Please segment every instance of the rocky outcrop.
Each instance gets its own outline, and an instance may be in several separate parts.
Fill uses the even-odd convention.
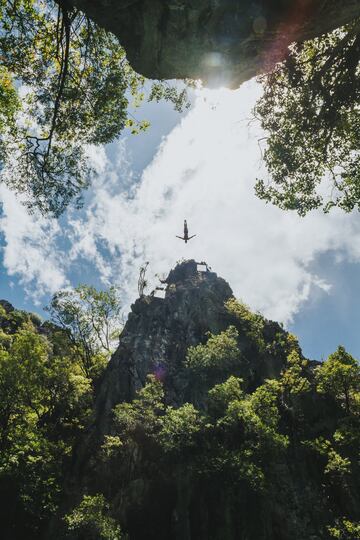
[[[139,298],[133,305],[127,322],[121,335],[119,347],[112,357],[100,387],[96,404],[98,430],[102,433],[109,432],[114,405],[124,401],[131,401],[135,395],[145,384],[147,375],[154,374],[162,380],[166,389],[166,398],[169,404],[179,406],[189,398],[188,380],[184,373],[184,362],[188,348],[206,341],[208,332],[218,334],[232,324],[239,324],[225,308],[225,302],[232,297],[232,290],[226,281],[219,277],[206,266],[202,265],[202,270],[198,271],[198,265],[193,259],[177,265],[170,273],[166,281],[165,299],[150,295]],[[252,359],[251,370],[245,364],[242,376],[249,380],[251,371],[251,377],[261,382],[264,378],[278,375],[283,365],[283,359],[258,358],[255,354]],[[285,333],[278,324],[268,321],[265,329],[269,342],[277,332]],[[251,349],[252,345],[247,337],[239,331],[243,349]],[[196,400],[196,396],[191,396],[192,401]]]
[[[135,70],[151,79],[202,79],[206,85],[235,87],[259,73],[268,70],[286,55],[287,48],[290,43],[318,36],[350,21],[360,15],[360,2],[356,0],[199,0],[195,2],[191,0],[70,0],[101,26],[115,34],[126,50],[130,62]]]
[[[165,392],[165,399],[167,404],[177,407],[187,402],[191,402],[202,408],[203,392],[198,388],[194,391],[185,366],[187,348],[207,341],[209,332],[217,335],[232,325],[236,326],[239,332],[239,344],[244,354],[237,375],[241,376],[249,389],[254,388],[268,378],[278,377],[285,364],[286,356],[283,351],[273,354],[259,353],[253,339],[244,332],[238,318],[226,309],[225,303],[234,295],[228,283],[214,272],[205,264],[189,260],[180,263],[170,272],[164,284],[165,297],[161,298],[152,294],[139,297],[132,306],[117,349],[113,355],[98,386],[94,414],[94,421],[76,451],[72,481],[78,491],[78,483],[91,482],[94,476],[93,467],[98,468],[93,458],[96,451],[103,442],[105,435],[113,432],[114,418],[114,407],[121,402],[131,402],[146,383],[147,375],[152,374],[162,381]],[[266,320],[263,330],[264,339],[271,344],[277,335],[287,335],[278,323]]]
[[[114,407],[121,402],[131,402],[146,382],[147,375],[153,374],[162,381],[165,391],[166,402],[176,407],[190,401],[201,407],[202,394],[193,392],[184,364],[188,347],[207,342],[208,332],[219,334],[231,325],[237,326],[239,331],[239,341],[245,353],[239,374],[247,383],[249,387],[255,387],[270,377],[277,377],[284,366],[286,357],[281,350],[279,355],[258,354],[252,341],[239,326],[239,320],[225,308],[225,302],[234,295],[228,283],[205,265],[200,266],[193,260],[187,260],[177,265],[169,274],[164,285],[166,290],[164,299],[151,294],[138,298],[132,306],[117,349],[113,355],[98,386],[94,414],[94,421],[77,450],[73,475],[82,481],[94,474],[90,471],[94,451],[103,441],[104,435],[111,433],[113,429]],[[271,343],[277,333],[286,334],[277,322],[267,321],[263,330],[267,341]]]
[[[0,305],[5,311],[7,313],[13,312],[15,308],[14,308],[12,304],[6,300],[2,299],[0,301]]]
[[[93,421],[76,450],[61,515],[78,505],[83,494],[103,493],[109,503],[112,514],[131,540],[324,540],[331,540],[327,528],[338,515],[351,515],[358,521],[359,475],[355,474],[353,483],[324,487],[326,459],[315,454],[303,441],[330,439],[338,427],[344,412],[334,400],[316,393],[313,372],[314,362],[307,364],[297,347],[302,374],[310,385],[303,393],[299,388],[291,395],[291,379],[297,375],[291,372],[276,405],[279,423],[273,421],[273,401],[260,401],[253,410],[238,404],[238,422],[228,432],[227,421],[212,418],[208,390],[233,375],[241,378],[245,395],[250,396],[267,379],[278,379],[287,363],[288,345],[293,340],[279,324],[252,313],[238,302],[232,311],[223,304],[233,296],[230,286],[207,267],[192,260],[177,264],[165,281],[165,297],[144,296],[135,301],[118,345],[98,389]],[[153,413],[141,408],[141,423],[135,421],[130,412],[150,373],[162,381],[166,411],[189,407],[202,414],[207,422],[192,445],[186,447],[186,431],[184,446],[169,454],[154,437],[146,435],[146,424],[153,425]],[[225,359],[218,362],[213,381],[206,367],[195,373],[185,363],[188,346],[208,342],[208,331],[218,334],[231,326],[236,328],[236,346],[239,353],[230,368]],[[115,421],[114,406],[127,401],[120,409],[128,415],[123,432]],[[104,456],[104,441],[116,440],[120,449],[125,445],[126,451]],[[259,408],[269,424],[246,414]],[[262,474],[267,478],[266,490],[252,485]],[[242,469],[242,463],[254,455],[258,456],[249,469]],[[182,429],[175,419],[172,433],[176,440]],[[56,521],[47,538],[54,538],[60,527]],[[280,434],[287,437],[288,445],[278,448]],[[134,430],[128,439],[126,429]],[[84,535],[70,537],[82,540]]]
[[[224,304],[232,295],[231,287],[212,271],[198,272],[196,261],[186,261],[171,271],[166,281],[166,296],[162,298],[150,295],[139,298],[133,305],[127,322],[121,336],[120,343],[110,362],[101,385],[96,405],[97,412],[100,418],[99,425],[103,431],[107,429],[113,407],[119,402],[129,401],[135,397],[135,393],[144,386],[147,374],[156,373],[168,387],[167,398],[175,404],[182,403],[184,398],[184,383],[181,378],[182,367],[188,347],[200,343],[205,339],[208,331],[218,333],[230,324],[230,318],[225,309]]]

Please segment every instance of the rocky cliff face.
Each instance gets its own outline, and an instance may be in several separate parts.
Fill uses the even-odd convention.
[[[135,397],[135,393],[144,386],[147,374],[156,373],[169,385],[168,399],[175,404],[182,403],[184,396],[184,387],[179,376],[188,346],[199,344],[209,331],[217,333],[224,329],[230,323],[223,304],[233,295],[228,284],[211,271],[198,272],[195,260],[180,264],[167,277],[165,298],[154,296],[144,296],[138,299],[132,307],[127,323],[122,333],[119,346],[111,360],[100,389],[97,405],[98,414],[110,414],[115,404],[124,401],[129,401]]]
[[[136,71],[152,79],[202,79],[206,85],[237,87],[244,81],[271,68],[275,63],[283,58],[290,43],[321,35],[350,21],[360,14],[360,3],[356,0],[201,0],[195,2],[190,0],[73,0],[71,1],[101,26],[114,33],[125,48],[130,62]]]
[[[132,540],[324,540],[356,538],[360,520],[360,472],[358,462],[359,416],[355,399],[353,415],[332,394],[322,395],[315,383],[314,368],[320,364],[304,359],[295,337],[288,334],[277,323],[269,321],[234,300],[229,285],[210,270],[200,271],[195,261],[184,261],[171,271],[166,281],[165,297],[144,296],[135,302],[116,351],[109,364],[98,391],[93,422],[75,452],[73,468],[62,515],[76,508],[75,519],[85,521],[86,528],[64,536],[73,540],[101,537],[88,526],[104,527],[116,523],[121,525],[124,539]],[[99,506],[89,522],[89,510],[80,515],[82,497],[98,497],[100,493],[108,503],[102,515]],[[56,523],[47,538],[60,537]]]
[[[40,538],[78,540],[305,540],[358,540],[360,527],[360,369],[356,361],[341,346],[323,365],[305,360],[296,339],[275,322],[269,321],[233,298],[229,285],[204,265],[199,268],[195,261],[186,261],[177,265],[164,282],[165,297],[144,296],[135,301],[118,347],[95,390],[96,398],[91,418],[92,397],[66,337],[61,330],[0,300],[2,453],[0,483],[2,531],[3,538]],[[10,418],[16,422],[9,433],[8,412],[13,407]]]
[[[134,399],[135,395],[145,384],[147,375],[153,374],[160,378],[166,387],[166,399],[169,404],[178,406],[188,399],[188,382],[184,373],[184,361],[188,348],[206,341],[208,332],[217,334],[236,322],[233,316],[225,308],[225,302],[232,297],[232,291],[228,283],[204,265],[199,265],[193,260],[178,264],[170,273],[165,284],[166,291],[165,298],[153,296],[142,296],[134,304],[120,339],[120,343],[110,362],[99,391],[96,406],[98,417],[98,427],[104,432],[109,429],[114,406],[118,403]],[[254,360],[250,374],[263,380],[266,376],[277,376],[283,366],[283,360],[271,358],[268,363],[265,358]],[[266,329],[269,341],[277,332],[284,332],[277,323],[268,322]],[[245,335],[241,335],[240,340],[244,349],[251,349],[252,345]],[[249,378],[250,370],[245,375]]]
[[[242,378],[246,392],[251,393],[268,379],[277,379],[286,364],[286,332],[277,324],[246,312],[243,318],[236,315],[223,304],[233,296],[228,283],[209,270],[199,271],[196,261],[185,261],[172,270],[167,278],[165,298],[144,295],[135,302],[121,337],[119,347],[112,357],[99,388],[95,408],[94,422],[76,451],[65,511],[77,504],[83,493],[104,493],[112,508],[112,513],[132,540],[168,540],[172,538],[182,540],[236,540],[305,540],[309,531],[315,531],[311,507],[319,493],[315,488],[305,502],[302,491],[309,481],[309,471],[298,464],[289,464],[287,456],[274,464],[268,463],[274,483],[274,493],[280,492],[269,505],[263,495],[252,492],[243,481],[236,485],[221,472],[222,460],[229,460],[231,470],[237,458],[226,457],[237,451],[230,448],[239,435],[231,442],[216,438],[206,441],[208,427],[192,449],[174,457],[164,456],[151,438],[150,443],[146,433],[146,412],[140,414],[140,425],[134,428],[136,442],[126,443],[121,434],[119,439],[113,408],[126,401],[131,407],[150,375],[161,381],[164,392],[164,403],[170,412],[183,407],[195,407],[202,415],[206,410],[209,387],[225,381],[231,374]],[[187,348],[208,342],[208,332],[218,334],[230,327],[236,328],[238,356],[231,368],[220,367],[209,385],[206,374],[191,374],[185,363]],[[109,436],[120,441],[119,449],[128,448],[123,454],[104,459],[102,446]],[[209,458],[218,472],[197,474],[193,471],[204,466],[213,450],[220,455]],[[304,400],[307,413],[316,424],[318,411],[311,396]],[[298,519],[311,521],[303,536],[295,533]],[[248,315],[261,322],[259,329],[249,326]],[[134,421],[131,410],[125,409],[125,423]],[[291,429],[295,429],[295,419],[291,419]],[[314,535],[312,540],[320,540],[320,536]],[[261,519],[256,519],[257,512],[261,512]]]

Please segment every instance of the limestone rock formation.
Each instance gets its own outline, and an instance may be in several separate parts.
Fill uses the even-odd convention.
[[[343,409],[332,397],[317,394],[313,369],[318,363],[305,361],[297,342],[280,325],[250,312],[243,304],[233,302],[234,309],[224,305],[232,296],[230,286],[207,267],[190,260],[178,264],[167,276],[165,297],[143,296],[134,303],[119,344],[106,370],[97,392],[93,421],[76,449],[61,516],[78,507],[83,495],[103,494],[109,505],[110,513],[129,540],[331,540],[328,527],[335,522],[336,516],[350,515],[355,523],[360,519],[358,499],[360,475],[356,472],[344,482],[337,475],[326,477],[327,458],[316,452],[316,445],[331,440],[335,431],[349,425]],[[209,363],[208,344],[201,348],[203,356],[197,372],[190,369],[186,359],[189,346],[208,343],[209,331],[221,338],[230,328],[234,331],[236,352],[233,363],[228,362],[231,354],[222,341],[216,351],[214,364]],[[211,391],[229,384],[241,384],[241,396],[230,403],[223,395],[231,396],[234,389],[218,394],[219,401],[211,402]],[[161,399],[154,404],[154,394],[140,393],[147,383],[147,375],[152,375],[150,384],[161,388]],[[358,449],[355,443],[348,454],[357,462]],[[53,538],[59,527],[58,522],[53,525],[47,538]],[[80,533],[69,537],[74,540],[88,538]],[[298,362],[292,365],[289,359],[293,352]],[[218,356],[220,350],[226,350],[225,357]]]
[[[226,327],[228,322],[224,306],[224,302],[232,296],[232,292],[228,284],[211,271],[198,272],[196,261],[189,261],[179,265],[171,271],[167,279],[167,291],[164,299],[154,296],[143,296],[134,303],[126,325],[121,335],[120,345],[111,360],[102,383],[96,407],[100,413],[110,413],[116,403],[133,399],[136,391],[144,386],[147,373],[162,373],[167,380],[171,379],[171,400],[175,403],[180,403],[183,399],[183,388],[178,376],[187,348],[202,341],[207,331],[218,333]]]
[[[225,280],[219,277],[205,265],[190,260],[179,263],[169,274],[166,280],[166,291],[164,299],[152,295],[140,297],[133,305],[128,320],[120,337],[119,347],[113,355],[98,389],[93,423],[75,452],[74,464],[68,489],[67,509],[75,504],[81,493],[97,490],[105,493],[115,505],[117,517],[130,532],[130,538],[138,539],[167,538],[196,539],[182,531],[182,518],[174,518],[180,510],[174,500],[174,490],[185,490],[184,494],[178,496],[188,498],[192,489],[190,480],[178,478],[174,484],[155,487],[135,471],[141,466],[136,459],[128,473],[130,479],[119,483],[114,479],[118,474],[122,479],[121,465],[116,472],[101,463],[101,446],[108,435],[114,434],[114,409],[119,403],[130,402],[136,397],[136,393],[145,386],[147,375],[152,375],[161,380],[165,393],[165,404],[177,408],[186,403],[193,403],[200,411],[206,407],[204,400],[208,390],[206,385],[194,385],[185,366],[186,353],[189,347],[207,342],[209,332],[217,335],[233,324],[239,330],[238,345],[241,350],[241,360],[234,372],[243,379],[246,387],[250,391],[263,383],[265,379],[278,377],[286,362],[286,354],[282,349],[260,353],[254,339],[245,331],[241,321],[223,305],[232,297],[231,288]],[[287,334],[278,323],[264,320],[263,335],[268,344]],[[165,502],[157,501],[153,511],[153,493],[162,498],[170,488],[171,499]],[[164,520],[158,514],[162,504],[166,506]],[[178,525],[168,524],[169,520],[179,519]],[[207,538],[208,531],[205,525],[202,538]],[[220,374],[220,381],[227,377],[225,372]],[[148,526],[155,527],[154,531],[148,532]],[[194,487],[193,496],[198,493]],[[189,519],[187,511],[185,520]],[[154,511],[154,517],[149,516]]]
[[[232,295],[232,291],[228,283],[206,267],[199,271],[197,263],[192,259],[179,264],[170,272],[166,282],[166,294],[164,299],[154,296],[144,296],[135,301],[121,337],[120,344],[109,364],[100,388],[96,405],[98,417],[98,427],[104,432],[109,429],[113,408],[119,402],[133,400],[137,391],[144,387],[147,374],[156,374],[162,379],[167,390],[166,397],[169,403],[177,406],[187,401],[187,381],[183,376],[184,361],[188,348],[206,341],[208,331],[216,335],[235,322],[233,316],[226,311],[224,304]],[[252,373],[261,372],[261,379],[279,374],[283,363],[272,360],[268,363],[264,359],[253,362]],[[268,322],[267,331],[270,337],[278,331],[284,332],[277,323]],[[241,336],[244,348],[251,346],[245,336]]]
[[[360,3],[356,0],[201,0],[195,1],[189,0],[70,0],[101,26],[114,33],[125,48],[130,62],[135,70],[151,79],[202,79],[206,85],[217,86],[237,87],[244,81],[271,68],[275,63],[283,58],[290,43],[321,35],[350,21],[360,14]]]
[[[295,336],[232,298],[230,286],[207,267],[192,260],[179,263],[164,281],[165,297],[142,296],[134,303],[119,344],[101,379],[94,379],[95,406],[79,369],[71,370],[74,360],[66,333],[59,336],[60,329],[0,300],[2,434],[6,433],[9,403],[15,423],[10,439],[2,438],[2,469],[0,477],[2,537],[61,540],[263,540],[326,540],[359,538],[360,517],[359,410],[360,367],[342,347],[321,366],[304,358]],[[48,344],[49,356],[38,343]],[[47,513],[41,514],[48,501],[52,501]]]

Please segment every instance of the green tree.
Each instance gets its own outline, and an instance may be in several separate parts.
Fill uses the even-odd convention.
[[[330,355],[328,359],[317,369],[316,374],[317,390],[321,393],[327,393],[331,395],[344,406],[347,414],[354,412],[353,405],[359,402],[359,398],[358,394],[360,390],[360,367],[358,361],[353,358],[342,346],[339,346],[336,352]]]
[[[20,103],[11,75],[6,67],[2,66],[0,68],[0,135],[9,131],[9,126],[14,126],[16,115],[20,109]],[[5,144],[3,140],[0,140],[0,158],[2,161],[5,157]]]
[[[360,47],[359,19],[347,26],[315,39],[292,45],[288,59],[277,65],[272,72],[260,77],[265,90],[255,108],[255,116],[259,118],[265,131],[266,143],[264,158],[269,174],[269,181],[259,180],[255,190],[259,197],[286,210],[296,210],[301,216],[313,209],[321,207],[327,212],[335,205],[348,212],[359,207],[360,198],[359,163],[360,157],[359,153]],[[325,176],[330,182],[330,186],[321,184]]]
[[[177,456],[177,461],[182,460],[190,454],[195,451],[198,444],[198,434],[203,433],[204,423],[203,415],[195,408],[193,404],[186,403],[178,408],[171,407],[167,407],[165,414],[161,419],[161,429],[159,435],[159,442],[165,452]]]
[[[241,357],[241,353],[238,346],[238,331],[234,326],[230,326],[227,330],[217,335],[209,334],[207,343],[203,345],[202,344],[189,348],[187,354],[185,364],[188,370],[189,370],[200,379],[204,377],[211,381],[220,375],[224,376],[224,374],[232,371],[238,366]]]
[[[81,285],[74,289],[60,291],[54,295],[47,309],[53,322],[68,332],[70,338],[76,350],[76,354],[81,357],[85,374],[90,377],[96,377],[100,368],[104,366],[106,361],[114,349],[118,337],[121,331],[121,306],[117,289],[111,286],[108,290],[97,291],[93,286]]]
[[[22,193],[29,208],[35,204],[44,214],[60,215],[73,199],[78,207],[82,204],[82,192],[89,184],[92,173],[87,154],[88,145],[106,144],[116,139],[126,126],[134,133],[147,128],[149,122],[138,120],[127,111],[129,106],[138,106],[145,97],[144,78],[133,71],[127,61],[124,50],[113,35],[98,27],[82,13],[65,2],[26,0],[0,0],[0,53],[2,66],[0,76],[0,132],[2,151],[0,157],[4,162],[2,180],[18,193]],[[166,87],[162,88],[162,83],[156,83],[148,99],[166,99],[172,101],[178,110],[186,105],[186,93]],[[16,87],[21,91],[21,108],[11,81],[11,76],[16,82]],[[1,117],[7,119],[6,123],[1,121]]]
[[[263,332],[265,320],[261,314],[251,312],[250,308],[244,303],[234,298],[230,298],[225,304],[225,307],[228,312],[235,317],[242,330],[253,344],[261,351],[265,348],[265,344],[263,336]]]
[[[207,435],[207,451],[205,460],[207,473],[214,475],[221,473],[235,482],[245,482],[252,491],[260,492],[269,487],[268,480],[272,465],[276,462],[280,452],[285,450],[288,444],[287,438],[279,431],[280,414],[278,406],[278,398],[279,388],[275,381],[268,381],[251,394],[246,394],[242,389],[242,380],[232,376],[223,383],[217,385],[209,391],[209,413]]]
[[[56,510],[63,481],[64,466],[69,458],[72,446],[76,437],[87,420],[91,403],[92,394],[90,381],[81,372],[79,363],[75,364],[72,358],[54,356],[50,340],[38,333],[31,323],[27,322],[11,335],[5,347],[0,348],[0,484],[3,490],[9,485],[11,496],[2,504],[11,509],[15,504],[25,515],[29,523],[22,524],[26,531],[29,526],[36,530]]]
[[[214,418],[218,418],[222,416],[227,409],[230,403],[236,401],[240,401],[244,399],[245,395],[243,388],[243,379],[234,376],[230,376],[224,383],[218,384],[208,391],[209,398],[208,403],[210,415]]]
[[[336,520],[336,522],[333,526],[329,526],[328,529],[331,537],[340,540],[358,540],[360,537],[360,523],[351,521],[344,517],[343,518]]]
[[[144,387],[139,391],[136,398],[130,403],[119,404],[114,411],[118,433],[117,438],[111,437],[106,438],[105,443],[102,450],[111,455],[115,452],[133,451],[134,445],[141,445],[142,449],[151,453],[153,448],[157,447],[158,459],[162,455],[163,460],[176,457],[176,461],[183,461],[189,453],[196,451],[197,436],[204,429],[204,417],[191,403],[186,403],[177,408],[164,405],[164,389],[162,383],[150,374]]]
[[[308,365],[308,361],[302,357],[302,353],[295,348],[295,349],[290,352],[287,358],[286,368],[282,371],[279,383],[283,398],[285,403],[290,404],[293,397],[308,391],[311,389],[309,378],[306,374],[305,369]]]
[[[120,540],[123,538],[120,527],[112,517],[108,515],[109,506],[102,494],[92,495],[84,495],[82,500],[78,506],[70,513],[66,515],[64,519],[67,525],[68,531],[77,533],[75,538],[87,540]]]
[[[145,386],[139,391],[136,398],[130,403],[123,403],[116,406],[114,411],[116,422],[120,435],[120,441],[122,436],[126,439],[127,437],[135,435],[141,438],[145,435],[147,437],[157,436],[161,426],[158,418],[163,414],[165,407],[163,402],[164,398],[164,390],[161,382],[152,375],[148,375]]]
[[[266,483],[266,477],[271,464],[281,450],[287,447],[287,438],[278,431],[280,415],[277,405],[278,387],[270,381],[256,390],[252,395],[246,395],[241,388],[242,380],[232,376],[223,383],[217,385],[208,392],[207,415],[195,408],[193,404],[186,403],[177,408],[164,405],[164,390],[161,382],[150,375],[145,386],[131,403],[123,403],[115,407],[116,434],[106,438],[101,452],[105,459],[119,459],[111,465],[135,469],[140,475],[163,474],[181,476],[181,466],[186,464],[187,475],[191,472],[193,479],[204,476],[210,478],[223,474],[234,482],[244,481],[255,491],[263,489]]]
[[[351,460],[347,457],[342,456],[339,452],[341,445],[337,444],[336,437],[333,436],[334,442],[321,436],[312,441],[303,441],[303,445],[315,451],[320,455],[325,457],[326,459],[324,467],[324,474],[329,476],[331,481],[335,480],[342,481],[348,475],[351,473]]]

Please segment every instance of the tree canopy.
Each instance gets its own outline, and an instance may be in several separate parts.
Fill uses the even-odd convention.
[[[61,290],[54,294],[47,309],[54,324],[65,330],[76,351],[77,356],[81,359],[84,372],[89,378],[96,378],[99,367],[105,365],[118,342],[122,327],[122,320],[121,305],[118,290],[113,286],[106,290],[97,290],[94,286],[80,285],[74,289]]]
[[[252,350],[265,357],[278,351],[286,352],[287,359],[279,376],[265,381],[255,388],[237,374],[247,361],[247,354],[238,331],[232,326],[218,335],[209,334],[206,343],[189,348],[185,363],[185,372],[189,378],[188,402],[175,406],[167,404],[167,384],[150,374],[144,386],[130,403],[121,403],[114,408],[115,421],[111,433],[103,438],[99,470],[103,475],[104,465],[112,473],[107,478],[106,491],[118,490],[122,479],[126,477],[130,485],[140,482],[156,497],[158,487],[174,482],[180,491],[176,512],[180,512],[183,499],[191,507],[197,504],[199,513],[207,491],[217,494],[216,502],[226,514],[220,517],[228,538],[236,538],[236,528],[231,528],[229,515],[233,512],[250,538],[259,538],[264,526],[264,515],[258,516],[259,509],[270,507],[272,498],[280,497],[287,523],[283,537],[303,538],[304,530],[293,515],[291,468],[298,467],[306,476],[304,463],[311,462],[311,479],[301,481],[306,500],[301,501],[302,513],[306,505],[317,505],[317,515],[322,514],[323,502],[329,511],[329,517],[319,519],[317,532],[323,538],[357,538],[359,527],[358,514],[349,502],[336,506],[340,496],[346,501],[358,484],[359,411],[358,407],[360,372],[358,363],[342,346],[324,362],[313,369],[302,355],[296,338],[290,334],[284,334],[280,345],[279,336],[275,336],[276,348],[265,346],[260,332],[247,334],[258,343]],[[249,321],[259,328],[261,315],[250,313],[242,303],[231,300],[227,306],[238,318],[240,325],[249,333]],[[149,500],[141,508],[138,498],[133,503],[137,512],[157,509]],[[119,489],[123,497],[131,497],[131,491],[125,486]],[[251,501],[247,509],[243,509],[244,501]],[[347,391],[351,406],[347,405]],[[113,516],[118,515],[114,505]],[[142,527],[148,523],[145,516]]]
[[[42,322],[35,316],[0,303],[0,512],[3,538],[40,538],[60,512],[59,538],[81,540],[86,538],[125,539],[135,525],[141,537],[147,533],[146,523],[163,530],[163,520],[168,518],[168,504],[175,504],[177,514],[190,505],[197,516],[205,503],[225,513],[214,516],[214,523],[227,528],[229,538],[237,538],[234,522],[252,538],[259,538],[273,500],[284,513],[285,538],[303,538],[298,516],[317,508],[318,531],[325,540],[357,538],[360,524],[358,508],[360,421],[360,369],[358,363],[342,346],[321,364],[313,366],[303,357],[295,337],[271,326],[258,314],[253,314],[242,304],[232,299],[226,307],[233,316],[233,324],[222,332],[205,336],[203,342],[190,348],[179,370],[187,389],[180,401],[175,403],[171,377],[162,381],[150,373],[132,401],[115,404],[109,429],[97,424],[96,439],[89,437],[94,421],[95,374],[99,376],[109,355],[105,341],[97,337],[117,309],[115,292],[99,291],[83,286],[71,293],[54,295],[51,310],[58,323]],[[84,443],[91,453],[86,481],[72,491],[70,506],[62,506],[64,494],[73,489],[66,480],[73,471],[74,462],[85,450]],[[270,378],[261,380],[253,371],[269,362],[271,358],[283,367]],[[84,367],[84,344],[81,331],[93,347],[89,373]],[[294,505],[301,505],[299,515]]]
[[[51,301],[50,312],[56,323],[49,321],[42,322],[34,315],[0,304],[0,517],[8,523],[13,537],[39,537],[39,531],[55,512],[60,502],[66,475],[71,463],[72,449],[90,420],[93,405],[95,384],[105,367],[114,346],[114,332],[118,341],[119,330],[120,304],[116,289],[99,291],[89,286],[80,286],[74,291],[60,291]],[[85,499],[78,510],[68,517],[69,530],[84,530],[87,538],[120,538],[119,528],[106,515],[106,501],[99,497]]]
[[[303,215],[316,208],[322,208],[326,212],[336,206],[348,212],[354,209],[360,209],[360,137],[360,21],[356,20],[347,26],[315,39],[292,45],[288,58],[270,73],[260,77],[265,90],[255,108],[255,116],[259,118],[265,131],[266,143],[264,158],[269,175],[268,181],[261,179],[257,181],[256,192],[259,197],[286,210],[294,210]]]
[[[82,372],[81,363],[73,351],[67,335],[59,329],[47,326],[40,328],[40,321],[26,313],[15,310],[7,312],[0,306],[0,476],[1,518],[12,524],[14,537],[30,534],[36,536],[42,523],[52,515],[59,503],[65,463],[69,460],[73,444],[87,421],[92,405],[92,383]]]
[[[71,201],[81,207],[83,190],[89,186],[92,172],[87,153],[88,146],[108,143],[116,139],[126,126],[134,133],[147,128],[148,122],[137,119],[128,112],[129,105],[138,106],[144,98],[145,79],[133,71],[126,59],[124,50],[113,36],[97,26],[80,11],[69,6],[66,1],[56,3],[51,0],[0,0],[0,159],[2,163],[1,180],[21,195],[29,208],[37,207],[42,213],[59,216]],[[179,111],[186,105],[186,90],[178,91],[166,83],[154,82],[148,100],[170,100]]]

